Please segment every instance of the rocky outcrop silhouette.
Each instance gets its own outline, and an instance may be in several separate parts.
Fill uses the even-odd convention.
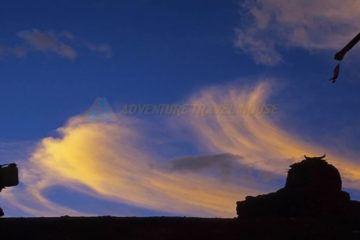
[[[346,216],[360,214],[360,202],[350,200],[350,195],[346,192],[342,190],[342,183],[339,171],[332,165],[323,159],[326,155],[319,157],[309,157],[305,156],[305,160],[291,165],[287,177],[285,186],[276,192],[257,196],[255,197],[247,196],[245,200],[237,202],[237,213],[239,218],[248,217],[282,217],[315,216]]]

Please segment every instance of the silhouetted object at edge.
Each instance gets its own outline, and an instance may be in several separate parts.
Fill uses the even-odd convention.
[[[334,55],[335,60],[340,61],[338,62],[342,61],[347,52],[353,48],[360,40],[360,33],[359,33],[344,47],[338,52]],[[330,81],[334,84],[339,75],[340,68],[340,64],[338,63],[334,69],[332,78],[330,78]]]
[[[350,200],[350,194],[341,190],[342,183],[340,173],[335,167],[324,160],[325,155],[320,157],[309,157],[305,156],[305,160],[291,165],[288,174],[285,186],[276,192],[254,197],[247,195],[246,200],[237,202],[237,213],[239,218],[254,217],[291,217],[310,216],[314,217],[321,216],[353,216],[360,213],[360,202]]]
[[[19,181],[18,174],[18,169],[16,164],[15,163],[11,163],[11,164],[0,165],[0,193],[4,188],[9,187],[10,187],[18,185]],[[3,210],[0,207],[0,216],[3,216],[4,214]]]

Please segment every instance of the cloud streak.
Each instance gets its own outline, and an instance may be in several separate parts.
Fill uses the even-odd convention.
[[[33,30],[29,30],[18,32],[17,36],[24,40],[31,50],[45,52],[53,52],[61,56],[71,59],[75,59],[78,53],[70,46],[59,39],[54,33],[48,32],[42,32],[36,29]]]
[[[310,155],[321,155],[326,152],[330,162],[340,169],[346,187],[350,187],[355,189],[359,189],[360,175],[360,164],[354,160],[357,153],[349,151],[348,156],[343,156],[338,154],[332,149],[319,144],[302,140],[301,137],[290,133],[275,124],[269,119],[267,115],[259,114],[253,114],[251,115],[241,115],[231,118],[218,115],[214,115],[205,119],[194,116],[187,121],[197,133],[203,145],[207,146],[210,151],[217,152],[224,152],[235,155],[242,156],[242,158],[237,158],[239,162],[255,169],[271,172],[280,176],[284,176],[289,165],[294,162],[302,159],[304,154]],[[237,89],[232,86],[212,88],[201,92],[189,101],[197,103],[204,102],[211,104],[222,102],[230,103],[237,105],[245,102],[250,106],[257,106],[265,103],[270,93],[270,82],[260,82],[257,86],[250,88]]]
[[[112,48],[107,44],[99,44],[89,43],[75,37],[72,33],[64,31],[65,32],[43,31],[36,29],[32,29],[28,30],[21,31],[16,34],[18,38],[22,40],[22,43],[16,46],[4,45],[0,46],[0,55],[5,56],[9,56],[24,57],[28,55],[33,52],[40,52],[44,54],[51,54],[66,58],[72,60],[77,59],[81,52],[88,51],[97,53],[104,57],[109,58],[113,56]]]
[[[283,0],[259,0],[255,1],[246,1],[241,5],[242,21],[242,26],[235,29],[236,37],[235,45],[253,57],[254,62],[267,65],[275,65],[282,61],[281,49],[288,48],[299,47],[308,50],[333,50],[338,49],[353,37],[360,30],[360,24],[358,20],[360,17],[360,2],[355,0],[346,0],[342,1],[332,0],[327,1],[326,4],[320,0],[309,1],[305,0],[295,0],[291,1]]]
[[[210,216],[234,216],[234,203],[237,199],[246,197],[242,193],[256,192],[230,183],[224,183],[213,178],[191,173],[176,173],[162,169],[151,167],[156,163],[146,151],[141,151],[141,137],[126,119],[122,117],[120,122],[94,122],[84,121],[84,117],[75,117],[67,125],[59,130],[60,138],[51,137],[43,139],[36,149],[22,173],[21,179],[26,186],[24,196],[16,194],[16,189],[9,189],[8,198],[24,211],[35,215],[74,214],[84,215],[73,210],[58,206],[47,199],[42,194],[45,189],[55,185],[63,185],[69,188],[100,198],[156,210],[189,215]],[[23,204],[22,199],[29,199],[29,195],[32,201]]]
[[[192,130],[194,144],[205,147],[209,155],[205,156],[177,158],[167,162],[171,167],[165,168],[160,164],[167,160],[157,158],[159,155],[148,150],[147,145],[154,136],[147,135],[143,128],[143,122],[123,115],[118,116],[115,121],[88,121],[84,115],[71,118],[65,126],[58,129],[58,136],[44,138],[36,147],[29,160],[20,168],[23,187],[7,189],[2,195],[11,205],[31,215],[39,216],[100,214],[98,213],[86,213],[56,204],[44,196],[44,191],[54,186],[62,186],[101,199],[180,215],[229,217],[235,215],[235,201],[243,199],[247,195],[255,195],[264,191],[263,184],[268,173],[284,178],[289,165],[302,159],[304,154],[313,155],[327,154],[329,161],[339,168],[344,180],[344,186],[359,190],[360,166],[351,157],[339,155],[331,149],[312,142],[306,142],[296,135],[290,133],[273,123],[268,115],[260,114],[235,115],[229,116],[213,114],[205,116],[191,115],[179,123]],[[237,106],[244,104],[251,106],[263,105],[268,98],[271,90],[269,82],[260,82],[256,85],[248,87],[228,86],[207,88],[190,98],[189,102],[193,104],[205,103],[209,104],[228,103]],[[264,177],[258,183],[246,178],[233,178],[227,181],[215,174],[207,173],[209,169],[219,169],[232,170],[242,166],[258,171]]]

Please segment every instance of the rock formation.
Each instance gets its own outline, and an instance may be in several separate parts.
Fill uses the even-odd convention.
[[[360,213],[360,202],[350,200],[350,194],[341,190],[342,185],[340,173],[335,167],[324,160],[325,155],[320,157],[305,157],[305,160],[291,165],[288,174],[285,186],[276,192],[254,197],[248,195],[245,200],[237,202],[237,213],[239,218],[248,217],[276,217],[281,216],[286,217],[309,216],[343,216]]]

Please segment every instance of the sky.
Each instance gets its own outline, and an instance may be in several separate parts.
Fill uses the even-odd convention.
[[[329,81],[336,63],[332,56],[360,31],[360,2],[356,0],[329,0],[326,5],[320,0],[261,0],[253,1],[191,0],[51,1],[5,1],[0,2],[0,105],[2,112],[0,123],[0,164],[16,162],[19,168],[20,184],[3,190],[0,195],[0,205],[8,216],[60,216],[64,215],[169,216],[234,217],[236,201],[243,200],[247,196],[275,191],[283,186],[290,164],[304,159],[303,155],[316,156],[326,153],[328,162],[335,165],[341,173],[345,190],[350,192],[353,199],[360,200],[360,162],[358,158],[360,131],[358,125],[360,118],[359,104],[360,74],[356,66],[360,59],[360,46],[355,46],[342,62],[339,79],[334,84]]]

